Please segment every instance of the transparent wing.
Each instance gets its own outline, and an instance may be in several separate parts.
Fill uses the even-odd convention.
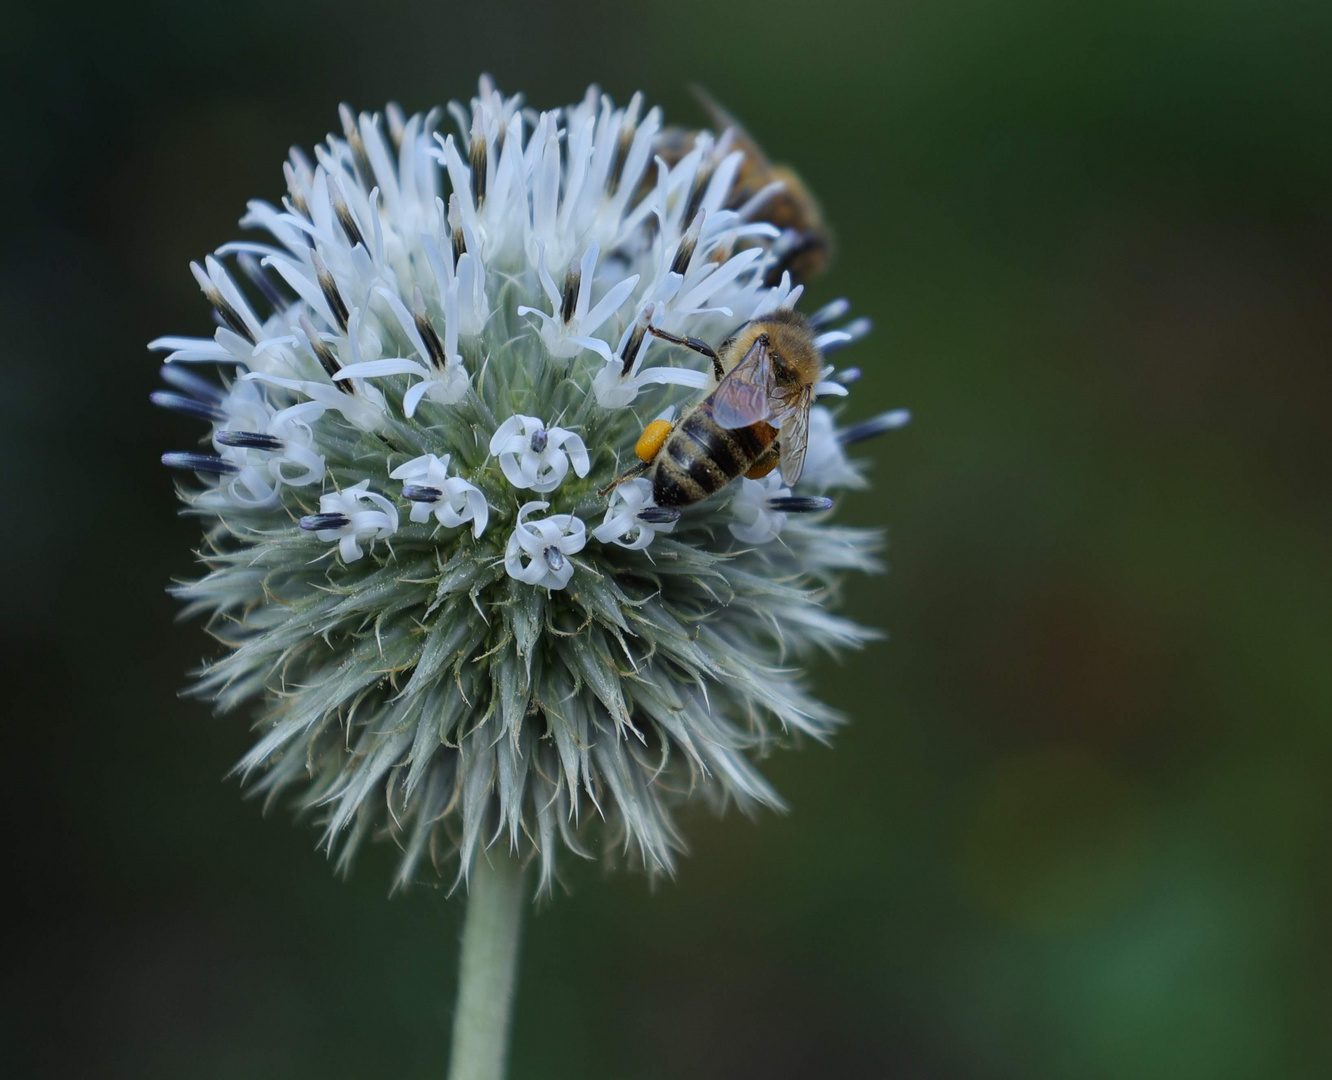
[[[772,398],[773,378],[770,353],[763,339],[758,339],[740,361],[722,380],[712,395],[713,416],[718,425],[725,429],[742,428],[770,418],[774,411]]]
[[[805,388],[796,397],[789,410],[783,417],[780,429],[780,463],[783,481],[786,486],[791,487],[798,483],[803,471],[808,443],[809,423],[812,395],[811,388]]]

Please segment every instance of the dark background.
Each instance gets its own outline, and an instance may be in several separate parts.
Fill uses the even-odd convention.
[[[0,1066],[11,1077],[435,1077],[444,1075],[461,903],[432,888],[387,900],[391,852],[375,848],[343,883],[314,849],[315,832],[245,801],[223,774],[249,743],[245,717],[218,718],[175,695],[210,644],[196,625],[177,626],[165,583],[189,572],[196,525],[178,518],[160,452],[186,446],[194,429],[147,406],[157,375],[146,341],[211,326],[186,264],[233,236],[246,198],[280,196],[283,154],[337,126],[336,103],[416,109],[471,94],[483,69],[540,107],[573,100],[595,79],[621,102],[640,87],[678,122],[702,120],[684,85],[702,81],[820,193],[842,246],[814,301],[846,293],[878,328],[853,358],[867,370],[853,408],[911,407],[916,423],[873,446],[875,489],[845,499],[845,518],[891,524],[891,574],[851,590],[854,615],[890,630],[890,641],[817,673],[826,696],[855,716],[834,747],[778,756],[767,767],[795,812],[759,820],[690,818],[693,854],[662,887],[567,862],[570,887],[529,922],[512,1077],[1247,1078],[1326,1077],[1332,1070],[1332,801],[1329,347],[1332,332],[1332,5],[1322,3],[720,2],[261,3],[64,6],[25,1],[2,15],[0,449],[5,467],[3,669],[4,928]]]

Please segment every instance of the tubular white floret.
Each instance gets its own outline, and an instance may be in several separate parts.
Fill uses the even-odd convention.
[[[615,353],[600,339],[581,339],[584,345],[602,357],[605,366],[592,378],[592,392],[599,406],[605,409],[622,409],[632,405],[641,390],[650,385],[678,385],[700,390],[710,385],[711,374],[700,370],[662,366],[644,369],[643,360],[652,338],[647,332],[657,312],[657,301],[649,301],[642,306],[633,324],[624,331]]]
[[[787,513],[772,508],[770,500],[791,496],[790,489],[784,486],[777,471],[757,480],[741,478],[740,489],[731,501],[731,511],[735,521],[728,526],[731,533],[744,543],[760,545],[770,543],[780,535],[786,523]]]
[[[489,518],[489,507],[482,491],[459,476],[448,476],[449,455],[438,457],[430,453],[413,459],[389,473],[390,478],[404,480],[404,497],[412,502],[410,520],[422,524],[433,514],[441,524],[454,529],[471,521],[473,537],[478,539],[485,531]],[[414,492],[408,494],[408,487],[416,488]]]
[[[572,265],[566,273],[563,288],[557,287],[547,268],[544,243],[539,247],[538,270],[541,285],[552,307],[550,315],[537,308],[518,306],[518,315],[535,315],[540,322],[542,339],[552,357],[567,358],[575,356],[590,345],[584,344],[628,299],[639,280],[639,274],[632,275],[614,284],[596,304],[589,309],[599,252],[595,239],[589,246],[576,271]]]
[[[640,515],[653,506],[651,483],[642,477],[621,484],[612,492],[602,524],[593,530],[593,535],[600,543],[613,543],[632,550],[641,550],[650,546],[657,532],[670,532],[675,526],[677,518],[657,518],[650,514],[646,518]]]
[[[319,516],[335,515],[343,519],[346,523],[313,530],[318,539],[325,542],[338,542],[341,558],[349,564],[365,555],[360,543],[389,538],[397,531],[399,522],[397,509],[386,497],[368,490],[369,481],[365,480],[343,491],[325,494],[320,497]],[[373,508],[365,509],[363,503],[368,503]]]
[[[543,501],[533,501],[522,505],[506,547],[504,562],[506,572],[515,580],[550,590],[566,588],[574,572],[573,563],[568,557],[581,551],[586,543],[586,530],[583,522],[572,514],[556,514],[534,521],[527,520],[527,515],[533,511],[547,509],[551,504]]]
[[[496,456],[505,477],[514,488],[549,493],[558,488],[571,467],[577,476],[585,478],[590,468],[590,457],[581,437],[561,427],[548,426],[537,417],[515,414],[498,426],[489,443],[490,453]]]

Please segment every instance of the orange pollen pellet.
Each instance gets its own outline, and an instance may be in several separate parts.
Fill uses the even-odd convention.
[[[635,455],[644,462],[651,462],[661,448],[672,429],[672,424],[664,420],[655,420],[648,424],[635,445]]]

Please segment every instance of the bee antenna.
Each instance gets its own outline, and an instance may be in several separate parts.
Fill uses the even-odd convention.
[[[738,134],[747,134],[739,123],[717,100],[710,92],[697,82],[687,84],[688,89],[707,114],[711,122],[719,128],[718,134],[726,128],[734,128]]]
[[[700,83],[691,81],[685,85],[689,92],[706,112],[714,119],[721,108],[714,97]]]

